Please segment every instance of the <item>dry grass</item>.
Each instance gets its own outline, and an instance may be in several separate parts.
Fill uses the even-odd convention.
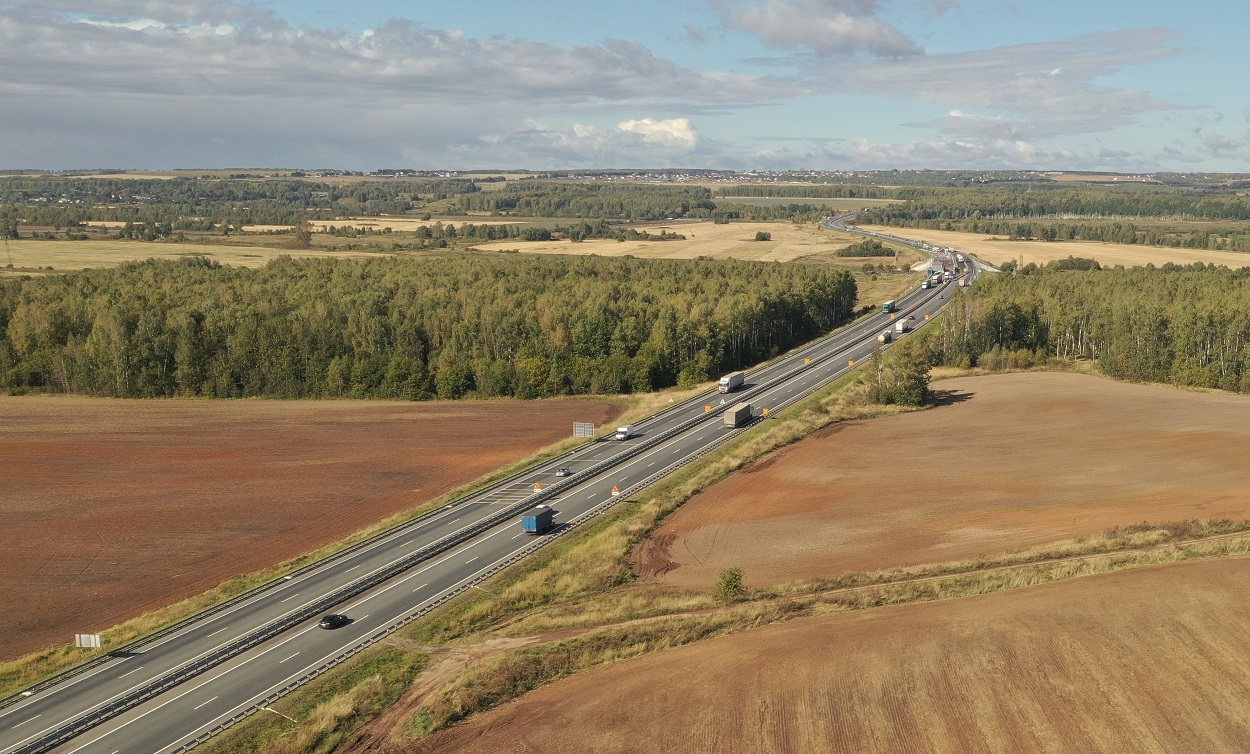
[[[893,258],[841,258],[834,256],[835,252],[858,241],[860,237],[828,230],[814,224],[755,222],[720,224],[709,222],[674,222],[633,226],[639,231],[658,235],[663,231],[685,236],[685,240],[659,241],[619,241],[608,239],[593,239],[577,243],[565,240],[542,242],[512,240],[474,245],[477,249],[488,251],[518,250],[524,253],[610,256],[615,257],[628,256],[659,259],[692,259],[700,257],[760,261],[813,262],[859,268],[867,261],[893,263]],[[908,250],[900,254],[899,264],[910,265],[920,258],[919,253]],[[762,231],[771,234],[772,241],[754,241],[755,234]]]
[[[293,250],[278,246],[193,243],[150,242],[127,240],[93,240],[84,241],[34,240],[9,241],[8,245],[14,266],[13,270],[0,267],[0,275],[35,274],[116,266],[124,262],[151,259],[173,260],[198,256],[207,257],[231,266],[260,268],[279,256],[296,256],[350,258],[389,256],[378,251],[354,250],[349,251]],[[8,263],[7,256],[1,262]]]
[[[1024,264],[1034,263],[1041,264],[1070,256],[1096,259],[1102,266],[1143,266],[1151,262],[1157,266],[1167,263],[1190,264],[1195,262],[1212,263],[1235,268],[1250,266],[1250,254],[1231,252],[1173,248],[1085,241],[1015,241],[972,233],[864,225],[864,229],[925,241],[970,253],[993,265],[1023,258]]]

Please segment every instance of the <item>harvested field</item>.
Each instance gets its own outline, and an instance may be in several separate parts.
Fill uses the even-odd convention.
[[[1237,268],[1250,266],[1250,254],[1236,252],[1160,247],[1087,241],[1015,241],[973,233],[864,225],[864,229],[920,240],[974,254],[981,259],[995,265],[1022,258],[1025,264],[1034,263],[1041,264],[1070,256],[1096,259],[1103,266],[1123,265],[1127,267],[1140,266],[1152,263],[1157,266],[1170,262],[1181,264],[1200,262]]]
[[[618,404],[590,400],[445,402],[259,401],[131,401],[69,397],[0,397],[0,600],[11,608],[0,613],[0,632],[6,639],[0,660],[71,640],[73,633],[97,630],[212,587],[226,579],[295,557],[419,504],[571,434],[571,421],[611,422],[622,410]]]
[[[252,246],[189,242],[185,243],[153,242],[102,239],[79,241],[44,240],[18,240],[8,242],[15,270],[0,269],[0,274],[28,274],[32,269],[50,267],[55,272],[60,272],[114,266],[129,261],[152,259],[174,260],[186,257],[203,256],[231,266],[257,268],[280,256],[355,258],[390,256],[361,250],[347,251],[297,250],[261,245]]]
[[[631,255],[639,258],[691,259],[699,257],[787,262],[796,261],[835,263],[858,268],[866,261],[894,263],[892,258],[837,258],[833,253],[860,240],[858,236],[830,231],[813,224],[754,222],[719,224],[708,222],[681,222],[634,226],[637,231],[658,235],[663,231],[686,236],[685,240],[655,241],[618,241],[610,239],[592,239],[577,243],[566,240],[539,242],[512,240],[474,245],[484,251],[518,250],[525,253],[619,256]],[[900,255],[900,264],[909,264],[919,258],[919,253],[906,251]],[[771,241],[753,241],[758,230],[772,235]]]
[[[1250,748],[1250,637],[1244,629],[1250,615],[1244,596],[1250,588],[1250,559],[1231,558],[1142,569],[955,601],[895,607],[797,620],[596,668],[539,689],[510,704],[409,747],[409,752],[830,752],[865,753],[928,752],[957,754],[989,752],[1191,752],[1238,754]]]
[[[632,554],[636,571],[666,584],[706,590],[726,567],[742,566],[749,586],[900,566],[960,560],[1037,545],[1144,521],[1250,517],[1250,397],[1174,390],[1065,373],[1025,373],[944,380],[933,383],[945,404],[930,411],[832,426],[704,490],[675,513]]]

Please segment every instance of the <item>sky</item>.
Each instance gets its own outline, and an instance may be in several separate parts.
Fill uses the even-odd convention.
[[[706,168],[736,170],[995,169],[1214,172],[1250,172],[1250,44],[1250,4],[1237,0],[1033,0],[635,0],[606,3],[566,0],[495,1],[161,0],[0,0],[0,169],[409,168],[420,170],[642,168]]]

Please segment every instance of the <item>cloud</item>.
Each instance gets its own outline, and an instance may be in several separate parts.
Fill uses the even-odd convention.
[[[762,0],[748,3],[721,2],[713,6],[728,26],[757,36],[770,47],[785,49],[809,49],[821,57],[866,53],[879,57],[902,57],[919,55],[922,51],[918,44],[892,25],[876,17],[877,0]]]
[[[1037,139],[1112,130],[1133,124],[1145,113],[1176,109],[1173,104],[1156,99],[1147,92],[1103,86],[1094,83],[1128,66],[1176,56],[1174,35],[1165,29],[1143,29],[1083,36],[1070,40],[1007,46],[985,50],[879,61],[845,61],[835,66],[815,59],[807,62],[808,73],[838,91],[879,94],[901,99],[933,102],[953,109],[952,115],[920,125],[954,135]]]
[[[811,91],[797,76],[766,76],[690,68],[656,56],[640,43],[610,39],[599,44],[560,46],[504,37],[473,39],[458,31],[434,29],[409,20],[393,20],[361,33],[294,26],[259,8],[211,0],[183,0],[179,2],[46,0],[0,4],[0,72],[0,93],[7,101],[4,159],[11,166],[275,164],[305,164],[323,154],[347,161],[341,167],[374,167],[398,162],[416,141],[463,146],[491,134],[507,133],[517,122],[557,112],[614,123],[629,112],[689,113],[754,105]],[[692,137],[674,126],[678,119],[656,121],[658,130],[635,134],[638,144],[655,149]],[[50,130],[63,135],[64,148],[49,149]],[[514,158],[496,164],[519,165]]]
[[[657,121],[650,118],[646,118],[639,120],[631,120],[620,123],[617,127],[618,131],[640,134],[645,141],[667,145],[694,148],[698,142],[698,138],[693,129],[689,120],[684,118]]]

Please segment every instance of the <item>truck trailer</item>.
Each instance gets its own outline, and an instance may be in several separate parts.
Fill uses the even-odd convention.
[[[615,439],[619,441],[627,440],[636,433],[633,425],[625,425],[617,428]]]
[[[731,428],[735,428],[749,421],[752,417],[752,405],[746,402],[737,404],[726,410],[724,414],[724,426]]]
[[[884,330],[878,337],[878,342],[883,345],[891,343],[893,338],[893,334],[891,330]]]
[[[726,393],[732,392],[743,385],[745,381],[745,371],[737,371],[724,376],[719,380],[719,393]]]
[[[908,332],[911,328],[909,322],[905,319],[897,322],[895,326],[895,331],[900,334]]]
[[[552,528],[554,524],[554,510],[548,506],[540,505],[525,514],[522,518],[522,532],[530,534],[541,534]]]

